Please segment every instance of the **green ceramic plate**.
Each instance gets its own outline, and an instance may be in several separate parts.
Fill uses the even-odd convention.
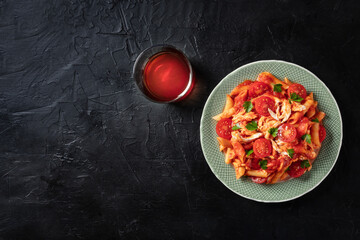
[[[215,175],[225,186],[239,195],[252,200],[263,202],[282,202],[291,200],[299,197],[311,191],[324,180],[334,166],[340,151],[343,135],[341,114],[336,101],[330,91],[323,82],[312,73],[304,68],[294,64],[282,61],[269,60],[254,62],[243,66],[237,69],[225,77],[215,88],[210,95],[205,105],[202,115],[200,126],[200,136],[202,149],[207,162]],[[264,71],[270,72],[280,79],[286,77],[290,80],[304,85],[308,92],[314,92],[314,96],[318,103],[319,109],[325,112],[326,116],[323,122],[327,132],[327,136],[323,143],[322,147],[318,156],[314,163],[311,171],[298,178],[272,185],[256,184],[247,178],[236,180],[233,167],[224,163],[224,155],[219,151],[218,144],[216,139],[217,135],[215,129],[216,121],[211,118],[221,112],[225,104],[226,95],[237,85],[247,79],[256,79],[258,74]]]

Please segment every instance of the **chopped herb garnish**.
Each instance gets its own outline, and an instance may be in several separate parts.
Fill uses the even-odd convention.
[[[259,163],[260,167],[265,170],[267,169],[267,160],[260,160]]]
[[[294,93],[291,93],[290,95],[290,99],[293,101],[298,102],[300,102],[304,99],[302,98],[298,95],[299,94]]]
[[[253,120],[254,121],[252,121],[246,125],[246,128],[251,131],[258,129],[257,128],[257,122]]]
[[[287,170],[286,168],[285,172],[289,171],[290,167],[291,166],[287,167]]]
[[[301,161],[301,162],[300,166],[301,164],[301,168],[306,168],[310,167],[310,164],[308,160]]]
[[[254,152],[252,148],[251,150],[246,151],[246,155],[248,156],[252,154]]]
[[[274,92],[278,92],[278,93],[282,91],[282,87],[281,89],[282,85],[283,84],[275,84],[273,90]]]
[[[241,128],[238,123],[232,127],[232,130],[236,130],[241,129]]]
[[[278,128],[270,128],[268,132],[274,137],[276,137],[278,132]]]
[[[250,102],[252,101],[245,101],[243,105],[243,106],[246,111],[246,112],[250,112],[252,110],[253,106],[254,105]]]
[[[295,154],[294,149],[287,149],[288,154],[290,158],[294,158],[293,157],[294,152]]]
[[[313,119],[310,121],[314,122],[319,123],[319,122],[318,118],[314,118],[316,119]]]
[[[311,135],[309,134],[304,134],[301,138],[303,139],[301,140],[305,140],[307,143],[311,144]]]

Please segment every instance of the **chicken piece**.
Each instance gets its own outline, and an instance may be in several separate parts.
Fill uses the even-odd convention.
[[[249,142],[261,137],[262,135],[263,137],[263,133],[258,132],[248,137],[245,137],[241,136],[240,132],[237,132],[233,131],[232,134],[232,139],[233,139],[240,142]]]
[[[281,122],[270,117],[265,117],[263,116],[259,119],[258,124],[258,128],[260,131],[267,132],[270,128],[274,128],[278,127],[281,123]]]
[[[292,102],[291,106],[291,110],[295,112],[297,111],[301,111],[306,110],[306,106],[303,105],[297,102]]]
[[[257,118],[258,117],[256,113],[252,112],[250,112],[246,113],[244,108],[240,112],[233,116],[233,119],[232,119],[234,123],[237,123],[241,121],[250,121]]]
[[[282,99],[282,100],[275,101],[276,112],[274,112],[270,109],[268,109],[270,116],[276,120],[281,121],[281,123],[282,123],[288,120],[291,114],[291,104],[286,99]]]

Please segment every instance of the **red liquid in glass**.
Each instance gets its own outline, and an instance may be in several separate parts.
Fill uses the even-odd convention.
[[[150,58],[144,69],[144,77],[145,85],[150,94],[154,98],[159,101],[169,101],[174,100],[188,87],[188,91],[182,96],[180,100],[187,96],[190,92],[193,86],[193,80],[190,87],[188,86],[190,79],[190,69],[187,63],[182,56],[176,53],[170,52],[162,52]]]

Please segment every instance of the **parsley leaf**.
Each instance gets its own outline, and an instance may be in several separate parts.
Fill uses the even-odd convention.
[[[252,121],[246,125],[246,128],[251,131],[258,129],[257,128],[257,122],[253,120],[254,121]]]
[[[298,95],[299,94],[294,93],[291,93],[290,95],[290,99],[293,101],[298,102],[300,102],[304,99],[302,98]]]
[[[289,171],[290,167],[291,166],[287,167],[287,170],[286,168],[285,172]]]
[[[307,143],[311,144],[311,135],[309,134],[304,134],[301,138],[303,139],[301,140],[305,140]]]
[[[274,137],[276,137],[278,132],[278,128],[270,128],[268,132]]]
[[[293,158],[294,150],[295,149],[287,149],[288,155],[289,153],[290,158]]]
[[[246,112],[250,112],[252,110],[253,106],[254,105],[250,102],[252,101],[245,101],[243,105],[243,106],[246,111]]]
[[[246,151],[246,156],[248,156],[252,154],[254,152],[252,148],[251,150]]]
[[[267,169],[267,160],[260,160],[259,163],[260,167],[265,170]]]
[[[282,88],[282,84],[275,84],[273,90],[275,92],[281,92],[282,90],[281,86]]]
[[[319,123],[319,122],[318,118],[316,118],[310,121],[314,122]]]
[[[236,130],[241,129],[241,128],[238,124],[238,123],[232,127],[232,130]]]
[[[300,163],[301,168],[306,168],[310,167],[310,164],[308,160],[301,161],[301,165]]]

